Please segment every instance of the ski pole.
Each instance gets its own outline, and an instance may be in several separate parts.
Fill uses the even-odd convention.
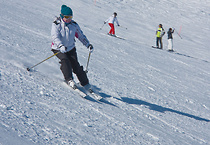
[[[127,31],[127,27],[124,27],[120,25],[120,27],[125,28]]]
[[[90,58],[91,52],[90,50],[89,53],[89,54],[87,63],[85,72],[88,73],[88,67]]]
[[[104,26],[104,23],[100,29],[101,31]]]
[[[40,64],[54,56],[58,54],[59,52],[60,54],[60,51],[56,53],[42,61],[38,63],[31,67],[28,67],[27,70],[29,71],[36,66]]]
[[[176,32],[181,39],[182,39],[181,35],[176,31]]]

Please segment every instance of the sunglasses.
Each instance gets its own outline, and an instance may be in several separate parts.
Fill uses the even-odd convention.
[[[67,19],[72,19],[73,17],[74,16],[68,15],[64,15],[62,14],[63,17]]]

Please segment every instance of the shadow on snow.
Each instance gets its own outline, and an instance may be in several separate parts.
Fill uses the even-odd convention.
[[[200,60],[207,63],[210,63],[209,61],[201,59],[196,58],[188,55],[176,52],[174,53],[181,56],[183,56],[194,59]]]
[[[177,114],[192,118],[197,120],[202,121],[210,122],[210,120],[203,118],[193,115],[179,111],[164,107],[154,104],[141,100],[128,98],[126,97],[122,97],[121,99],[117,98],[115,99],[117,99],[124,102],[129,104],[144,105],[148,106],[150,110],[158,111],[159,112],[163,113],[167,111],[174,113],[178,113]]]
[[[107,104],[112,106],[117,107],[116,105],[104,99],[106,98],[110,98],[111,96],[107,94],[100,92],[102,90],[96,86],[92,85],[93,89],[96,93],[97,94],[98,94],[102,97],[104,98],[99,101],[99,102]]]

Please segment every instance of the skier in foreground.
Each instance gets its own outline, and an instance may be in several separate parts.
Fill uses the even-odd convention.
[[[53,53],[61,52],[56,55],[60,60],[59,64],[61,64],[60,68],[66,81],[68,85],[74,89],[78,89],[73,79],[73,76],[72,71],[75,73],[81,85],[85,87],[86,89],[90,89],[89,81],[85,72],[83,69],[83,67],[79,65],[75,44],[75,37],[79,39],[82,44],[86,46],[89,50],[91,52],[93,51],[93,47],[89,42],[89,41],[83,33],[79,26],[76,22],[72,20],[73,14],[71,8],[66,6],[67,5],[62,5],[61,8],[61,12],[60,17],[56,17],[55,21],[52,24],[51,34],[52,40],[52,45],[51,45]]]
[[[168,35],[168,51],[173,51],[173,39],[172,32],[173,34],[175,29],[173,28],[174,29],[170,28],[169,29],[167,33]]]
[[[108,21],[108,23],[111,28],[108,34],[108,35],[115,36],[116,36],[115,33],[114,22],[116,22],[118,26],[120,26],[118,21],[117,18],[117,14],[115,11],[112,16],[111,16],[105,21],[104,22],[105,25]]]
[[[164,28],[163,30],[162,24],[159,24],[159,27],[157,31],[156,32],[156,47],[160,49],[164,49],[163,48],[162,38],[165,33]],[[160,46],[159,48],[159,44],[160,42]]]

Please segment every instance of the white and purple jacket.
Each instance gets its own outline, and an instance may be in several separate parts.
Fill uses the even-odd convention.
[[[83,45],[85,45],[87,47],[90,45],[89,41],[83,33],[79,26],[76,22],[72,20],[69,24],[67,24],[59,17],[57,17],[54,22],[53,22],[51,31],[52,45],[51,44],[52,49],[57,50],[62,46],[65,46],[67,48],[67,52],[72,50],[75,46],[75,37],[79,39]]]

